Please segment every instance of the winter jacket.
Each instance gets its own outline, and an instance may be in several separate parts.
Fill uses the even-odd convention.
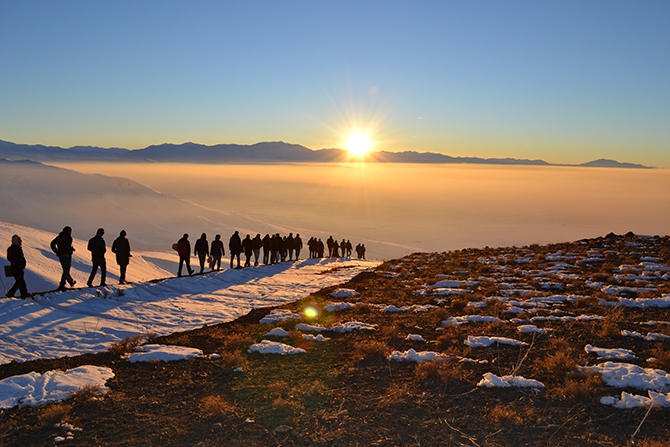
[[[229,248],[231,255],[235,255],[241,253],[242,251],[242,245],[241,240],[239,236],[239,234],[233,234],[230,239],[229,242]]]
[[[87,248],[91,253],[93,260],[104,260],[106,251],[106,243],[101,235],[97,235],[89,240]]]
[[[214,258],[219,258],[226,254],[225,253],[223,242],[219,239],[220,240],[216,240],[212,241],[211,246],[210,252],[211,254]]]
[[[247,236],[242,242],[242,247],[246,256],[251,256],[253,247],[253,241]]]
[[[50,245],[53,252],[58,256],[71,256],[74,251],[75,251],[72,245],[73,240],[70,233],[61,232],[57,237],[53,239]]]
[[[21,246],[13,244],[8,247],[6,259],[10,262],[11,266],[15,271],[20,270],[24,270],[26,266],[26,260],[23,253]]]
[[[208,244],[206,239],[202,238],[201,238],[197,240],[196,241],[194,248],[194,255],[196,255],[200,254],[205,256],[209,256],[209,249]]]
[[[120,236],[114,240],[111,251],[116,254],[116,260],[118,265],[129,265],[129,258],[131,257],[130,250],[130,245],[127,237]]]

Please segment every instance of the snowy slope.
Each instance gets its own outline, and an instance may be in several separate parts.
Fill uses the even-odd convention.
[[[201,276],[174,278],[177,254],[165,252],[134,252],[126,277],[135,284],[118,286],[118,269],[110,252],[107,256],[110,285],[104,288],[85,288],[36,296],[34,300],[0,299],[0,363],[45,358],[54,358],[104,350],[115,342],[128,336],[153,333],[162,335],[232,320],[247,313],[254,308],[274,305],[296,300],[324,287],[345,281],[365,269],[375,266],[377,262],[329,260],[310,260],[237,270],[226,270]],[[0,239],[8,246],[12,233],[21,235],[28,266],[26,276],[29,293],[52,290],[57,286],[61,272],[60,264],[48,247],[55,234],[0,221]],[[79,285],[84,285],[90,271],[90,258],[84,241],[76,239],[72,275]],[[14,280],[2,277],[2,295]],[[4,246],[0,258],[0,265],[7,265]],[[319,274],[338,266],[353,267]],[[158,278],[170,278],[159,282],[146,282]]]
[[[0,265],[7,265],[6,256],[6,249],[10,244],[12,235],[16,234],[22,237],[24,254],[27,262],[26,275],[26,282],[30,293],[52,290],[58,286],[62,270],[57,257],[50,249],[50,243],[57,234],[0,221]],[[170,253],[149,253],[145,255],[141,252],[132,250],[133,256],[127,272],[127,279],[134,282],[173,276],[177,265],[174,260],[177,256]],[[87,241],[74,238],[75,251],[72,266],[71,275],[78,282],[77,286],[84,286],[91,269],[90,252],[86,251]],[[113,284],[117,282],[119,272],[114,255],[110,250],[111,244],[116,235],[105,235],[108,248],[107,258],[108,282]],[[13,284],[13,278],[7,278],[3,275],[0,281],[0,289],[3,297],[8,288]],[[100,281],[98,272],[96,281]]]

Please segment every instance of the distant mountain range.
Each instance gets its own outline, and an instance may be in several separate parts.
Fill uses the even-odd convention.
[[[152,145],[143,149],[133,150],[118,148],[105,148],[86,146],[78,146],[67,148],[51,146],[18,144],[0,140],[0,158],[11,160],[26,159],[43,162],[68,161],[162,162],[204,163],[208,164],[223,163],[254,163],[311,162],[323,163],[351,161],[347,151],[340,149],[327,149],[313,150],[300,145],[281,142],[262,142],[251,145],[221,144],[210,146],[194,143]],[[575,165],[555,164],[540,160],[505,158],[454,157],[438,153],[407,151],[398,153],[383,151],[369,153],[367,161],[388,163],[471,164],[558,166],[603,167],[650,169],[651,167],[630,163],[623,163],[613,160],[601,159]]]

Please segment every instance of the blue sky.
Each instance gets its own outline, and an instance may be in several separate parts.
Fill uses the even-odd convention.
[[[20,143],[68,146],[79,145],[137,148],[165,142],[240,143],[281,140],[313,148],[341,147],[352,131],[367,131],[375,150],[440,152],[456,156],[539,158],[558,163],[580,163],[601,157],[670,168],[670,1],[562,1],[558,2],[486,1],[361,2],[265,1],[20,1],[0,0],[0,139]]]

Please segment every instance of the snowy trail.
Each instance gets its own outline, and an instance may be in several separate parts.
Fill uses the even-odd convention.
[[[150,282],[100,288],[89,288],[42,295],[30,300],[9,299],[0,302],[0,364],[16,361],[24,361],[42,358],[55,358],[102,351],[127,336],[152,333],[162,335],[199,328],[205,325],[231,321],[258,307],[267,307],[294,301],[322,288],[344,282],[364,270],[376,266],[377,262],[368,261],[320,259],[234,270],[226,270],[201,276],[173,278],[154,283]]]

